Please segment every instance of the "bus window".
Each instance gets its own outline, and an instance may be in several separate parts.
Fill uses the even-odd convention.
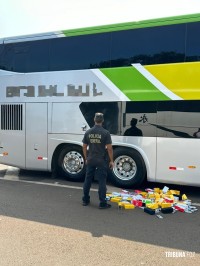
[[[14,60],[15,56],[14,49],[15,44],[6,44],[4,47],[4,48],[3,62],[4,70],[10,71],[14,71]]]
[[[142,65],[155,64],[169,63],[176,62],[183,62],[185,57],[185,24],[178,24],[180,25],[161,26],[137,29],[127,30],[115,32],[112,33],[112,45],[111,49],[112,53],[111,58],[111,65],[115,67],[125,65],[123,66],[128,66],[134,63],[141,63]]]
[[[13,44],[9,43],[5,44],[4,55],[4,69],[9,71],[20,72],[37,72],[48,71],[49,53],[49,48],[48,46],[49,40],[44,40],[40,41],[24,42],[13,43]]]
[[[188,23],[187,26],[187,30],[186,47],[186,61],[190,62],[191,61],[200,61],[200,39],[198,38],[197,37],[197,32],[200,32],[200,22],[195,22],[193,23]]]
[[[28,66],[29,72],[37,72],[48,71],[49,69],[49,39],[45,40],[37,41],[34,41],[30,43],[29,60],[29,64]]]
[[[28,72],[29,55],[30,49],[29,47],[30,43],[28,42],[18,42],[20,43],[15,43],[13,49],[14,54],[13,71],[18,72]]]
[[[53,39],[51,40],[50,57],[50,70],[54,71],[55,70],[69,70],[86,69],[95,68],[110,67],[110,33],[103,33],[103,34],[81,35],[83,36],[68,37]]]
[[[120,116],[120,103],[116,102],[82,102],[80,105],[80,109],[86,121],[90,127],[94,127],[94,117],[96,112],[100,112],[104,114],[104,122],[103,127],[108,130],[111,134],[119,134],[120,130],[120,124],[119,120]]]
[[[4,69],[3,58],[3,44],[0,44],[0,69]]]
[[[158,104],[157,127],[157,133],[159,137],[182,138],[193,138],[195,133],[200,126],[199,122],[200,120],[200,105],[199,101],[168,101],[161,103],[160,101]]]
[[[156,120],[156,102],[145,102],[145,104],[141,102],[126,102],[125,112],[123,115],[123,135],[126,136],[138,136],[151,137],[155,137],[156,133],[156,126],[155,128]]]

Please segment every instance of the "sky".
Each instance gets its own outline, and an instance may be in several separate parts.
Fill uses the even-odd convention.
[[[174,16],[188,14],[200,13],[200,0],[0,0],[0,38],[25,35],[30,34],[50,32],[68,29],[72,29],[93,26],[112,24],[116,23],[136,21],[148,19]]]

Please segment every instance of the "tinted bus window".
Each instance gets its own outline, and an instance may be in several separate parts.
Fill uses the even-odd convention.
[[[29,72],[37,72],[48,71],[49,69],[49,39],[46,40],[34,41],[30,43],[29,54],[29,59],[28,64],[29,62],[28,68]]]
[[[85,119],[90,127],[90,128],[94,126],[94,117],[96,112],[102,112],[104,115],[104,120],[103,127],[108,130],[111,134],[119,134],[120,130],[120,124],[119,120],[120,114],[120,102],[82,102],[79,107]]]
[[[84,69],[106,67],[110,67],[110,47],[109,43],[110,39],[110,33],[104,33],[102,34],[84,35],[82,36],[68,37],[53,39],[51,40],[50,57],[50,70],[69,70]]]
[[[13,52],[14,56],[13,61],[13,71],[18,72],[27,72],[29,71],[28,67],[29,61],[29,54],[30,50],[29,43],[25,42],[26,43],[21,42],[23,43],[17,43],[13,44]]]
[[[117,32],[112,33],[111,62],[112,66],[128,66],[134,63],[141,63],[142,65],[155,64],[169,63],[176,62],[183,62],[185,57],[185,24],[178,25],[164,26],[160,26],[149,28],[145,28],[129,30]]]
[[[4,70],[10,71],[14,71],[14,58],[15,54],[14,50],[15,44],[6,44],[4,47],[4,51],[3,60]]]
[[[157,115],[156,111],[157,103],[155,102],[126,102],[125,112],[123,115],[123,135],[126,136],[138,136],[151,137],[155,137],[156,135],[156,115]]]
[[[200,32],[200,22],[196,22],[194,23],[188,23],[187,26],[187,30],[186,47],[186,61],[200,61],[200,39],[198,35]]]
[[[4,64],[5,70],[17,72],[33,72],[48,71],[49,53],[49,48],[48,46],[49,40],[45,40],[41,41],[23,42],[15,43],[11,44],[9,43],[5,45],[4,58]]]
[[[0,44],[0,69],[4,69],[3,58],[3,44]]]
[[[157,129],[157,133],[159,137],[170,137],[177,138],[175,137],[189,138],[193,138],[195,133],[200,127],[200,101],[168,101],[164,102],[158,102]]]

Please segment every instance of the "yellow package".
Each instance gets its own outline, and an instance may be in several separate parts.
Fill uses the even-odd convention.
[[[156,192],[154,194],[156,199],[160,199],[160,194]]]
[[[141,196],[145,197],[147,196],[147,192],[141,192],[140,195],[143,195]]]
[[[132,197],[129,197],[125,200],[129,201],[132,201]]]
[[[149,203],[151,204],[146,204],[146,208],[147,207],[151,209],[157,209],[159,207],[158,204],[159,203]]]
[[[169,203],[162,202],[161,204],[161,208],[167,208],[173,206],[171,205],[173,204]]]
[[[187,200],[187,198],[186,194],[183,194],[182,196],[182,200]]]
[[[148,198],[153,199],[151,198],[155,198],[155,194],[148,194]]]
[[[122,197],[113,197],[109,200],[112,202],[120,202],[122,199]]]
[[[168,195],[172,195],[171,190],[169,190],[164,194]]]
[[[158,202],[157,202],[159,207],[161,207],[161,206],[163,202],[163,198],[160,198]]]
[[[170,190],[171,192],[171,194],[176,195],[180,195],[180,191],[176,190]]]
[[[127,209],[134,209],[136,207],[132,204],[124,204],[124,208]]]

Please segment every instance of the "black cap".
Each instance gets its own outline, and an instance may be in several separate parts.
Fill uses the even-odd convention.
[[[95,113],[94,121],[97,123],[102,123],[104,120],[103,113]]]

